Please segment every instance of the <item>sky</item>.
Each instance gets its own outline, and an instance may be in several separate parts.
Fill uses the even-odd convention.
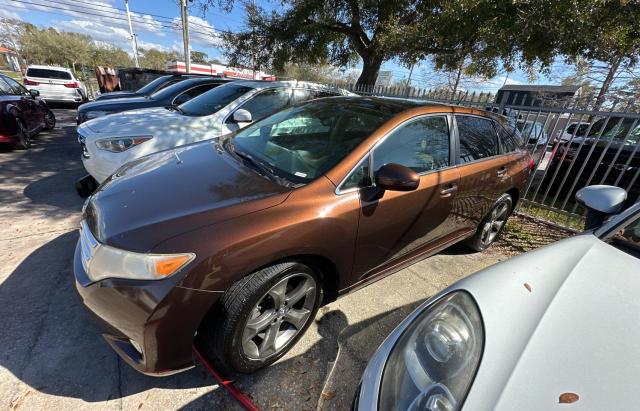
[[[129,52],[132,50],[125,10],[125,0],[0,0],[0,17],[16,18],[43,27],[53,27],[59,30],[88,34],[96,40],[116,45]],[[182,37],[180,27],[180,15],[179,0],[129,0],[129,5],[132,15],[133,30],[137,37],[139,48],[156,48],[162,50],[176,50],[182,52]],[[217,8],[210,8],[205,15],[194,5],[190,6],[189,13],[191,49],[204,52],[211,58],[217,58],[224,61],[218,40],[220,31],[236,31],[242,28],[244,19],[244,9],[238,1],[235,8],[229,13]],[[559,78],[550,78],[541,77],[531,83],[520,70],[508,75],[502,74],[488,80],[478,79],[465,86],[469,91],[484,92],[494,92],[504,84],[556,84]],[[419,87],[429,87],[436,75],[427,62],[421,62],[414,69],[412,76],[412,84]],[[409,77],[409,69],[391,61],[383,64],[382,70],[392,70],[394,81]],[[269,9],[277,6],[277,2],[262,0],[257,4]],[[562,64],[558,63],[557,71],[566,71]],[[357,66],[350,69],[359,71]]]

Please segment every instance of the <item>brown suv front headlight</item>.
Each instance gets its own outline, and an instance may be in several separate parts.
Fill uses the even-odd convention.
[[[455,292],[444,297],[425,310],[405,331],[392,350],[384,370],[381,386],[379,408],[383,410],[418,410],[447,411],[460,409],[478,368],[484,345],[484,333],[480,313],[472,297],[467,292]]]

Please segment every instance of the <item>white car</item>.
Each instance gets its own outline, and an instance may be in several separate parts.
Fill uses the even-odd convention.
[[[55,102],[80,103],[86,100],[86,94],[80,81],[76,79],[72,71],[66,68],[54,66],[31,65],[27,67],[23,81],[24,86],[30,90],[34,89],[39,91],[41,98],[47,102]]]
[[[591,211],[586,220],[593,228],[582,234],[521,255],[483,270],[456,283],[427,301],[395,329],[369,361],[354,406],[355,410],[629,410],[639,408],[637,395],[640,382],[640,330],[637,325],[640,312],[640,202],[602,224],[602,214],[616,213],[626,196],[623,189],[604,186],[592,186],[581,189],[575,197]]]
[[[82,160],[85,168],[91,176],[101,183],[123,165],[135,159],[149,154],[194,142],[215,138],[234,131],[290,105],[316,98],[344,95],[353,95],[347,91],[311,83],[291,81],[237,81],[220,86],[201,95],[177,107],[133,110],[89,120],[78,127],[78,139],[83,148]]]

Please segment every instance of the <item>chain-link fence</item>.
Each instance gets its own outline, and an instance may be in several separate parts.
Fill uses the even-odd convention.
[[[628,203],[638,202],[640,195],[640,113],[632,100],[616,100],[601,106],[593,94],[586,95],[576,94],[560,96],[551,92],[523,93],[505,91],[498,94],[437,91],[410,87],[390,87],[376,86],[358,87],[352,85],[345,88],[360,95],[398,97],[475,107],[506,115],[520,130],[536,163],[536,167],[520,203],[519,211],[526,214],[553,222],[564,227],[578,229],[582,227],[584,210],[574,199],[575,193],[584,186],[599,184],[616,185],[628,191]]]

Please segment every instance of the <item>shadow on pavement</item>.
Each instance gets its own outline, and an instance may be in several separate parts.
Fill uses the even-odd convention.
[[[0,340],[0,367],[5,368],[26,384],[41,392],[56,396],[78,398],[91,402],[104,401],[129,395],[153,388],[184,388],[211,385],[211,381],[195,371],[172,377],[161,379],[143,376],[121,362],[100,335],[97,328],[90,320],[75,289],[75,282],[71,266],[77,235],[75,231],[61,235],[33,252],[24,260],[0,286]]]
[[[349,325],[346,316],[342,311],[322,309],[316,320],[317,329],[321,339],[299,355],[283,359],[267,368],[250,375],[238,374],[231,376],[235,381],[236,386],[248,395],[260,409],[278,409],[315,410],[318,406],[323,409],[348,409],[351,403],[361,376],[370,357],[393,329],[422,302],[416,302],[399,307],[359,322]],[[211,405],[218,400],[219,391],[203,395],[180,409],[185,410],[198,410],[211,409]],[[233,407],[238,404],[230,403]]]
[[[31,253],[0,286],[0,301],[12,303],[0,305],[0,365],[33,389],[55,396],[79,398],[90,403],[125,397],[154,388],[183,389],[215,385],[215,381],[199,367],[188,372],[165,378],[151,378],[138,373],[119,360],[100,335],[98,329],[90,320],[76,292],[71,263],[77,239],[77,232],[70,232],[59,236]],[[286,408],[299,409],[315,408],[338,351],[338,343],[349,357],[342,355],[337,359],[348,365],[348,372],[341,371],[340,382],[345,390],[342,396],[351,396],[369,357],[388,334],[418,303],[406,305],[349,326],[344,312],[323,308],[316,322],[321,339],[300,354],[283,360],[252,375],[235,375],[237,387],[253,396],[264,409],[279,405]],[[213,404],[233,407],[237,404],[219,390],[214,390],[187,405],[183,409],[210,409]]]

